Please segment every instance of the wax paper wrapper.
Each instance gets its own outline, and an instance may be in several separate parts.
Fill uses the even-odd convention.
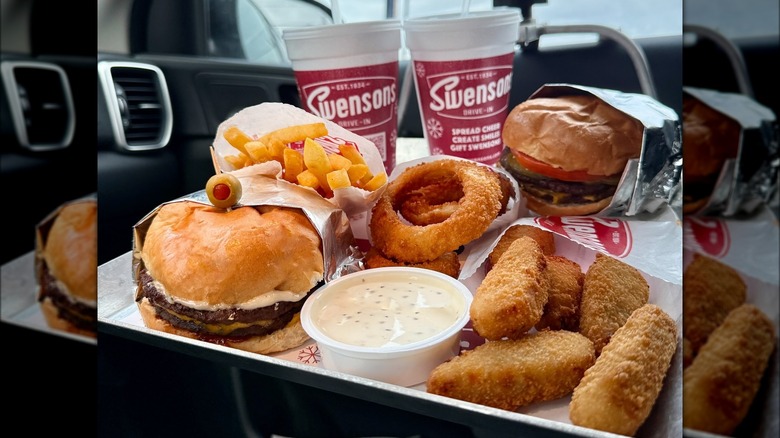
[[[519,187],[515,179],[503,169],[479,163],[476,164],[487,167],[496,172],[510,185],[511,189],[510,199],[505,209],[504,213],[500,214],[491,224],[486,232],[493,230],[501,229],[521,215],[527,214],[527,209],[525,206],[525,201],[520,194]],[[454,160],[471,161],[458,157],[446,155],[433,155],[397,164],[391,173],[388,180],[390,183],[394,180],[406,169],[423,163],[440,160]],[[369,229],[370,219],[370,211],[365,214],[355,216],[351,218],[355,235],[356,238],[364,242],[363,247],[370,246],[371,242]]]
[[[341,276],[360,269],[359,262],[362,255],[357,248],[348,219],[343,211],[311,190],[296,185],[288,184],[273,177],[258,175],[243,175],[237,177],[241,183],[243,194],[240,201],[236,206],[274,206],[296,208],[306,215],[320,235],[323,247],[324,267],[324,281],[328,282]],[[211,206],[205,191],[201,190],[162,204],[154,209],[134,225],[133,242],[133,279],[137,282],[139,273],[143,265],[141,255],[144,239],[147,231],[157,213],[163,205],[176,202],[191,201]]]
[[[225,139],[224,134],[228,128],[236,126],[251,138],[255,139],[276,130],[293,126],[316,123],[325,123],[329,135],[314,139],[329,153],[339,153],[338,145],[347,143],[356,146],[374,175],[385,171],[381,156],[375,144],[367,139],[343,128],[330,120],[321,118],[292,105],[273,102],[267,102],[244,108],[221,123],[218,127],[212,147],[217,172],[229,172],[237,176],[254,175],[270,175],[282,179],[282,167],[280,163],[273,160],[237,169],[226,160],[226,156],[236,155],[238,151]],[[336,189],[332,197],[327,200],[345,211],[349,215],[357,214],[368,209],[383,192],[384,187],[371,192],[353,187]],[[303,151],[304,140],[287,144],[290,148]],[[285,184],[294,185],[284,180]]]
[[[585,273],[598,253],[616,258],[638,269],[650,286],[649,303],[657,305],[678,323],[678,347],[673,357],[662,388],[651,413],[637,433],[639,437],[682,436],[682,227],[679,221],[651,221],[591,216],[574,217],[521,217],[509,224],[533,226],[554,233],[556,249],[556,254],[577,262]],[[462,268],[460,280],[474,292],[485,277],[487,257],[504,232],[505,228],[487,234],[474,244]],[[571,424],[568,407],[572,397],[568,396],[557,400],[534,404],[521,408],[518,412]],[[463,339],[471,349],[486,341],[475,333],[464,331]]]
[[[759,207],[751,217],[738,218],[689,216],[684,219],[683,256],[684,270],[692,262],[695,253],[709,257],[736,270],[746,285],[746,302],[759,308],[774,324],[776,338],[780,333],[780,276],[778,272],[780,233],[776,216],[765,207]],[[735,432],[734,436],[776,437],[780,431],[780,421],[777,414],[780,403],[780,377],[778,361],[778,345],[776,345],[763,376],[760,388],[753,401],[745,419]],[[717,435],[686,429],[685,436],[713,437]]]
[[[529,99],[541,97],[557,97],[567,95],[592,95],[642,123],[644,128],[640,157],[628,161],[611,202],[605,209],[593,215],[609,217],[633,216],[643,212],[654,212],[663,205],[669,205],[674,209],[681,209],[682,199],[680,195],[681,184],[682,156],[681,145],[682,141],[680,119],[675,111],[647,95],[630,93],[607,89],[560,83],[562,84],[545,84],[532,94]]]
[[[778,124],[774,113],[768,108],[749,97],[742,94],[721,92],[712,90],[690,87],[684,87],[683,92],[692,96],[711,108],[738,122],[741,128],[740,141],[736,159],[727,159],[722,168],[708,201],[696,214],[703,216],[733,216],[740,212],[752,213],[759,205],[770,203],[778,191],[778,170],[780,166],[778,155]]]

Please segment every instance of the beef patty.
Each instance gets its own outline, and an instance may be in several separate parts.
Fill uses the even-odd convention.
[[[74,326],[80,329],[96,332],[97,328],[97,311],[96,307],[90,306],[72,299],[66,292],[61,289],[57,281],[52,275],[46,262],[40,258],[35,261],[38,265],[36,270],[37,274],[37,279],[40,289],[37,302],[41,302],[48,298],[56,308],[58,313],[58,317],[69,322]]]
[[[194,309],[179,303],[169,301],[162,292],[155,287],[154,280],[146,269],[142,269],[139,276],[142,293],[137,298],[137,302],[146,297],[155,309],[158,316],[176,327],[194,332],[203,335],[213,335],[240,338],[251,336],[265,335],[282,328],[299,312],[311,292],[302,299],[296,302],[279,301],[268,306],[252,309],[229,308],[216,310],[204,310]]]

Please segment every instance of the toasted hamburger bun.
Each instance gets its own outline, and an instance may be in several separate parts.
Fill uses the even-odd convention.
[[[612,200],[612,196],[593,202],[562,204],[552,203],[529,193],[525,192],[524,195],[526,199],[526,206],[531,210],[542,216],[575,216],[588,215],[603,210],[609,205]]]
[[[93,199],[69,202],[62,206],[42,239],[41,247],[37,252],[36,280],[39,288],[38,297],[41,311],[48,326],[55,329],[96,338],[97,292],[97,202]]]
[[[696,98],[688,94],[684,94],[683,101],[683,209],[684,213],[694,213],[702,208],[708,200],[713,190],[722,169],[727,159],[737,158],[741,127],[737,121],[710,107]]]
[[[153,219],[142,244],[141,255],[144,268],[153,281],[156,291],[164,296],[163,305],[155,305],[140,283],[137,304],[147,327],[264,354],[288,349],[302,344],[308,337],[300,326],[297,314],[309,292],[324,279],[324,263],[320,236],[306,216],[297,209],[269,207],[239,207],[228,211],[188,201],[165,204]],[[262,308],[274,314],[251,321],[212,316],[222,311],[237,314]],[[268,333],[233,335],[235,327],[262,329],[280,321],[285,325]],[[179,308],[167,307],[168,302],[179,304]],[[276,314],[276,308],[285,307],[283,314]]]
[[[85,201],[65,204],[54,221],[46,239],[43,249],[43,256],[53,276],[67,287],[71,295],[87,300],[96,300],[97,294],[97,201]]]
[[[50,298],[44,298],[39,304],[41,312],[48,326],[53,329],[88,337],[95,338],[97,337],[95,330],[81,328],[60,316],[60,312],[53,302]]]

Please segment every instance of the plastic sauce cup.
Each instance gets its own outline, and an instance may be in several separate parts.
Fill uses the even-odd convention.
[[[324,285],[306,300],[301,311],[301,320],[304,330],[317,342],[323,368],[402,386],[411,386],[425,382],[433,369],[459,353],[462,330],[470,318],[469,309],[472,298],[471,291],[461,282],[444,274],[426,269],[402,267],[386,267],[370,269],[346,275]]]

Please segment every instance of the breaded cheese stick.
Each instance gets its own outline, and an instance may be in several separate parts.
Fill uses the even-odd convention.
[[[759,309],[750,304],[744,304],[731,311],[720,326],[713,331],[691,364],[683,373],[683,427],[725,435],[730,435],[745,417],[758,390],[762,378],[776,343],[773,324]]]
[[[635,310],[648,303],[649,295],[649,285],[637,269],[612,257],[597,253],[595,260],[585,273],[581,303],[579,332],[589,338],[594,344],[597,356],[608,342],[615,331],[623,325],[628,318]]]
[[[683,369],[687,368],[691,364],[693,360],[693,353],[690,341],[686,338],[683,338],[682,342],[683,348]]]
[[[574,389],[569,411],[571,421],[576,425],[619,434],[633,435],[649,415],[661,390],[677,344],[677,327],[675,321],[656,305],[646,304],[633,312],[624,325],[616,331],[592,367],[587,370],[578,386]]]
[[[495,266],[487,274],[475,292],[470,309],[470,313],[473,329],[481,336],[490,340],[497,340],[506,337],[512,339],[522,336],[540,321],[548,296],[548,282],[545,274],[546,260],[538,243],[529,237],[523,236],[513,242]]]
[[[495,266],[500,258],[513,241],[523,236],[527,236],[532,238],[539,244],[542,251],[545,255],[554,255],[556,250],[555,245],[554,236],[552,232],[544,230],[540,228],[529,225],[513,225],[506,230],[489,255],[489,262],[491,266]]]
[[[683,305],[684,337],[690,341],[693,356],[695,356],[712,331],[721,324],[730,311],[744,303],[746,298],[746,285],[737,272],[732,268],[714,259],[696,253],[692,261],[683,274]]]
[[[579,309],[583,285],[584,275],[579,264],[562,256],[548,255],[546,259],[547,264],[546,273],[548,280],[548,299],[541,320],[535,326],[537,330],[547,329],[577,331],[579,326]]]
[[[530,334],[516,340],[490,341],[451,359],[433,370],[427,382],[427,392],[507,410],[514,410],[532,403],[557,399],[570,394],[588,368],[593,364],[595,357],[592,343],[585,337],[575,332],[563,331],[544,331]]]

